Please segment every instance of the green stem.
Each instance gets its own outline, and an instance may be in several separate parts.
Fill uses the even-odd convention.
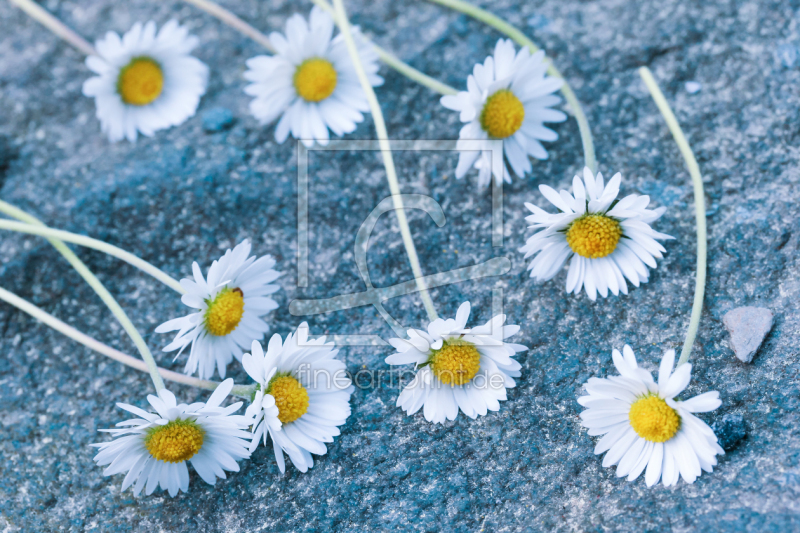
[[[358,77],[368,101],[376,130],[389,185],[398,220],[403,241],[428,317],[432,321],[438,317],[432,300],[425,284],[417,253],[405,213],[392,155],[386,126],[379,103],[361,62],[342,0],[334,0],[334,18],[343,36]]]
[[[122,260],[144,272],[180,294],[184,294],[185,290],[179,282],[151,264],[117,247],[89,237],[51,228],[28,221],[37,220],[32,217],[26,219],[24,213],[4,202],[0,201],[0,211],[25,222],[14,222],[0,219],[0,230],[7,230],[42,236],[57,240],[71,243],[97,250]]]
[[[44,26],[57,36],[64,40],[86,55],[97,55],[97,53],[92,45],[32,0],[9,0],[11,3],[16,5],[32,18]]]
[[[165,387],[157,369],[157,365],[145,341],[119,304],[87,266],[68,248],[64,242],[55,238],[47,238],[52,246],[58,251],[97,294],[109,309],[129,336],[140,353],[148,368],[157,392]],[[44,227],[44,224],[34,217],[4,202],[0,202],[0,211],[20,220],[24,220],[28,225]],[[6,224],[19,224],[23,226],[27,224],[0,221]]]
[[[697,264],[695,292],[690,322],[685,342],[678,362],[678,366],[688,361],[697,333],[702,312],[707,268],[707,241],[704,190],[700,170],[690,146],[673,112],[650,71],[647,67],[640,67],[639,73],[664,119],[685,161],[692,180],[695,200],[695,214],[697,230]]]
[[[378,46],[373,44],[374,49],[378,54],[380,59],[388,66],[410,79],[442,95],[456,95],[458,91],[454,88],[435,79],[415,69],[386,50]]]
[[[12,293],[0,287],[0,299],[18,308],[48,326],[83,345],[101,354],[132,368],[144,372],[148,372],[148,367],[143,361],[119,351],[91,337],[68,325],[27,301]],[[218,382],[203,380],[158,367],[158,372],[161,377],[170,381],[208,390],[214,390],[219,384]],[[238,385],[233,388],[232,394],[245,398],[250,399],[254,391],[255,385],[244,386]]]
[[[526,46],[532,54],[540,50],[524,33],[497,16],[473,5],[463,0],[427,0],[452,9],[467,15],[494,28],[509,37],[521,46]],[[574,115],[578,125],[584,153],[585,164],[593,172],[597,171],[595,152],[590,128],[581,105],[565,78],[551,62],[548,69],[549,74],[564,80],[561,90]]]
[[[260,44],[272,53],[276,52],[268,37],[229,11],[215,3],[208,0],[183,0],[186,2],[194,5],[200,9],[217,18],[224,23],[248,37]]]
[[[458,92],[455,88],[449,86],[415,69],[386,50],[373,43],[372,46],[378,54],[381,60],[391,68],[410,79],[438,93],[445,95],[452,95]],[[315,4],[327,12],[336,19],[334,8],[325,0],[310,0]]]

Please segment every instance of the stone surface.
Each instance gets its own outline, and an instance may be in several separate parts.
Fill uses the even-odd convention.
[[[509,321],[523,326],[516,341],[531,348],[519,357],[523,373],[498,413],[431,426],[419,414],[408,418],[394,405],[398,392],[386,378],[353,394],[353,414],[310,472],[280,475],[270,449],[261,448],[230,477],[208,487],[192,472],[190,492],[172,499],[161,492],[138,500],[119,490],[123,476],[104,477],[88,444],[108,438],[97,431],[123,419],[115,401],[143,405],[151,387],[146,376],[90,351],[3,304],[0,311],[0,531],[223,532],[294,531],[488,531],[783,532],[800,530],[800,259],[797,224],[800,217],[800,70],[775,59],[778,45],[800,43],[796,0],[639,0],[497,0],[481,3],[524,30],[550,53],[584,105],[595,137],[600,168],[608,175],[623,172],[622,193],[649,194],[654,205],[668,208],[655,228],[676,237],[646,285],[598,302],[564,294],[565,272],[549,283],[532,283],[518,249],[527,236],[524,201],[547,207],[537,185],[567,188],[582,165],[581,144],[574,120],[556,126],[561,140],[548,144],[550,158],[504,188],[504,247],[492,248],[489,191],[475,189],[476,178],[453,179],[456,157],[452,152],[397,153],[402,192],[428,194],[442,204],[448,222],[441,229],[417,211],[408,216],[426,274],[508,256],[513,266],[507,275],[438,288],[431,293],[441,316],[452,316],[465,298],[474,305],[473,323],[489,319],[492,288],[502,288]],[[283,273],[278,309],[268,317],[273,331],[284,335],[305,319],[315,333],[393,334],[372,307],[298,318],[287,312],[292,299],[331,296],[365,288],[353,259],[354,234],[365,217],[389,192],[378,153],[311,152],[309,287],[297,287],[296,145],[274,142],[274,127],[261,127],[248,113],[244,62],[264,50],[184,2],[45,0],[41,4],[88,39],[127,29],[137,20],[179,18],[201,38],[196,53],[211,69],[210,86],[195,118],[149,139],[111,145],[101,136],[93,102],[80,94],[88,72],[82,57],[7,2],[0,2],[0,130],[15,155],[2,175],[0,197],[59,227],[106,240],[152,262],[174,277],[189,276],[193,259],[206,267],[227,247],[250,237],[258,254],[274,254]],[[612,374],[611,350],[631,343],[643,367],[654,372],[664,351],[682,345],[692,307],[696,245],[692,187],[679,152],[636,72],[640,64],[651,67],[691,142],[704,177],[709,241],[706,304],[692,358],[694,379],[682,398],[718,389],[723,407],[698,416],[710,424],[736,413],[747,419],[748,436],[691,486],[653,487],[620,479],[592,453],[597,440],[581,428],[576,397],[587,378]],[[423,2],[346,0],[355,23],[412,65],[452,85],[464,87],[466,74],[493,49],[499,34],[475,21]],[[99,340],[134,355],[134,348],[103,305],[43,239],[4,233],[0,242],[0,284]],[[169,337],[153,333],[156,325],[185,311],[175,294],[129,266],[82,248],[77,251],[118,299],[164,366],[180,370],[186,360],[157,352]],[[438,96],[382,67],[386,83],[378,92],[391,136],[400,139],[455,139],[460,128],[457,114],[440,107]],[[725,311],[745,305],[769,308],[779,317],[756,359],[744,366],[732,357],[721,321]],[[373,234],[368,265],[376,287],[412,279],[393,216],[382,216]],[[281,27],[291,14],[311,7],[294,1],[226,0],[221,4],[265,32]],[[352,347],[339,352],[351,373],[367,368],[386,371],[387,348]],[[387,310],[407,327],[426,321],[420,298],[412,295],[387,301]],[[230,109],[238,121],[228,130],[207,135],[201,117],[214,106]],[[208,396],[189,387],[172,387],[188,402]],[[348,139],[372,138],[369,118]],[[686,94],[685,81],[702,82],[702,92]],[[543,31],[527,25],[533,19],[550,21]],[[231,366],[231,376],[244,384],[247,374]]]
[[[746,437],[747,433],[747,428],[743,415],[736,413],[728,413],[714,422],[712,428],[718,438],[719,445],[727,452],[730,451],[736,447],[742,439]]]
[[[203,113],[202,116],[203,129],[209,133],[218,132],[230,128],[236,120],[231,110],[223,107],[215,107]]]
[[[766,336],[773,327],[774,316],[770,309],[745,306],[731,310],[723,316],[723,323],[730,336],[730,344],[737,358],[743,362],[750,364]]]
[[[798,57],[798,47],[794,44],[782,44],[776,48],[775,55],[778,61],[786,68],[792,68],[796,65]]]
[[[2,176],[8,168],[8,167],[15,156],[15,154],[8,140],[4,136],[0,136],[0,180],[2,180]]]

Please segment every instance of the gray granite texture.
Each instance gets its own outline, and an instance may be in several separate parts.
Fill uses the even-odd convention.
[[[465,298],[474,302],[473,323],[489,319],[492,288],[502,287],[509,321],[522,325],[522,377],[498,413],[434,426],[393,406],[398,393],[386,380],[352,395],[353,414],[325,456],[307,473],[279,473],[270,450],[259,449],[238,473],[210,488],[193,473],[190,491],[173,499],[161,492],[138,500],[118,490],[123,476],[104,478],[89,446],[122,417],[114,402],[142,404],[150,388],[147,376],[109,361],[3,304],[0,313],[0,531],[21,531],[627,531],[790,531],[800,529],[800,360],[800,264],[798,260],[800,97],[798,1],[500,0],[482,3],[527,32],[550,53],[583,102],[595,137],[601,171],[624,174],[623,193],[640,192],[668,210],[656,228],[676,237],[648,283],[624,296],[595,301],[564,294],[565,274],[548,283],[532,283],[518,249],[527,237],[523,202],[547,205],[535,187],[540,183],[566,189],[583,164],[575,121],[556,126],[561,137],[530,175],[504,188],[504,248],[491,248],[490,195],[475,188],[475,176],[454,180],[455,155],[450,153],[398,153],[401,190],[430,195],[442,204],[448,223],[440,229],[416,212],[410,222],[426,274],[507,256],[514,266],[505,276],[444,287],[431,292],[441,315],[452,316]],[[296,146],[275,144],[272,127],[260,127],[249,114],[242,75],[246,59],[262,52],[256,44],[182,2],[45,0],[44,7],[91,40],[108,30],[125,31],[137,20],[178,18],[202,39],[196,54],[211,67],[210,85],[195,118],[140,142],[110,145],[100,132],[92,101],[80,94],[88,74],[82,56],[5,1],[0,8],[0,196],[57,227],[90,235],[132,251],[176,277],[186,276],[194,259],[206,266],[226,248],[250,237],[258,254],[273,253],[282,272],[279,309],[270,316],[272,330],[285,335],[303,319],[289,315],[288,304],[295,298],[326,297],[363,289],[352,253],[356,229],[374,206],[389,194],[379,154],[358,152],[311,153],[309,288],[297,288]],[[692,304],[696,245],[692,189],[682,159],[635,70],[642,64],[652,68],[696,152],[705,184],[709,232],[709,275],[703,316],[693,354],[694,379],[686,395],[718,389],[724,405],[702,418],[738,440],[711,475],[669,489],[621,480],[592,453],[596,440],[580,428],[576,398],[588,377],[612,374],[611,349],[630,343],[647,369],[655,370],[663,351],[682,346]],[[354,22],[404,60],[440,79],[462,88],[470,68],[490,52],[499,34],[471,19],[425,2],[347,1]],[[0,284],[78,328],[130,354],[134,348],[95,295],[42,239],[5,233],[0,241]],[[152,332],[157,324],[184,311],[176,295],[131,267],[92,251],[77,251],[119,300],[155,351],[168,339]],[[439,106],[437,95],[384,68],[386,83],[378,92],[392,137],[400,139],[453,139],[459,131],[458,115]],[[728,310],[745,305],[769,308],[776,321],[752,365],[741,365],[730,352],[721,319]],[[368,261],[376,287],[412,278],[393,217],[382,218],[373,235]],[[308,319],[315,333],[393,334],[373,308],[361,308]],[[291,13],[311,9],[308,2],[225,0],[223,5],[263,30],[280,28]],[[340,351],[349,370],[382,369],[389,349],[361,347]],[[426,321],[419,297],[411,295],[386,302],[389,312],[408,327]],[[350,138],[371,139],[373,123],[368,118]],[[173,387],[186,401],[207,397],[193,388]],[[159,355],[161,365],[181,370],[183,362]],[[700,82],[702,90],[689,95],[686,81]],[[232,371],[238,382],[246,382],[244,371]]]

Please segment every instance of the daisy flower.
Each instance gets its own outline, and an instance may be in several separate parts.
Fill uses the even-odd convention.
[[[318,7],[313,6],[308,24],[301,15],[295,14],[287,21],[285,36],[277,32],[270,33],[269,38],[277,52],[275,56],[259,56],[249,59],[244,77],[252,83],[244,91],[255,98],[250,105],[251,113],[264,125],[271,123],[281,116],[275,131],[275,140],[282,144],[290,134],[310,148],[315,141],[324,146],[329,142],[329,130],[339,136],[353,132],[369,108],[368,103],[347,50],[342,34],[332,39],[334,23],[331,17]],[[383,80],[378,74],[378,54],[354,27],[354,35],[361,60],[370,82],[374,86],[382,85]]]
[[[103,474],[107,476],[126,472],[121,491],[133,485],[133,493],[137,497],[144,488],[146,496],[152,494],[158,485],[173,497],[180,491],[187,492],[189,484],[187,460],[206,483],[214,485],[217,477],[226,479],[225,471],[239,472],[237,460],[248,458],[247,440],[249,433],[246,429],[251,421],[246,416],[233,415],[242,405],[242,401],[224,408],[220,405],[233,388],[233,379],[228,379],[219,385],[206,403],[177,404],[175,395],[163,388],[157,396],[148,395],[147,400],[157,413],[152,413],[131,405],[120,403],[116,405],[138,417],[117,424],[118,429],[100,429],[113,435],[114,441],[92,444],[100,450],[93,460],[100,466],[108,465]]]
[[[562,100],[553,94],[563,85],[563,79],[546,76],[548,65],[543,50],[531,55],[527,47],[516,52],[512,41],[500,39],[496,44],[494,55],[487,57],[484,63],[475,65],[473,72],[467,79],[467,90],[454,95],[443,96],[440,101],[445,108],[460,112],[460,122],[468,123],[460,130],[459,140],[502,139],[504,155],[516,175],[520,177],[533,170],[528,156],[543,160],[549,156],[541,141],[555,141],[558,137],[557,133],[545,126],[545,122],[563,122],[568,117],[562,112],[551,108]],[[473,167],[479,170],[479,186],[483,187],[491,184],[491,150],[479,151],[460,151],[455,176],[460,179]],[[502,176],[495,173],[496,182],[511,182],[508,168],[504,162]],[[463,143],[458,142],[456,150],[464,150]]]
[[[576,175],[573,180],[573,195],[563,190],[559,193],[544,184],[538,187],[546,199],[559,209],[559,213],[551,214],[529,203],[524,204],[533,214],[526,218],[538,232],[531,236],[520,250],[527,257],[537,254],[528,267],[532,277],[538,280],[550,280],[561,270],[566,261],[570,260],[566,283],[566,292],[578,294],[583,287],[590,299],[594,301],[598,292],[604,299],[610,291],[615,295],[628,293],[626,278],[635,286],[648,281],[649,274],[648,267],[655,268],[665,249],[656,241],[674,238],[651,229],[650,225],[666,211],[664,207],[653,210],[647,209],[650,197],[633,194],[617,201],[621,179],[620,173],[615,174],[604,188],[603,175],[599,172],[595,178],[587,166],[583,181]]]
[[[212,378],[215,366],[222,379],[226,374],[226,366],[235,358],[240,361],[244,351],[255,340],[261,340],[270,327],[261,317],[279,306],[269,295],[281,288],[276,284],[270,284],[282,274],[273,269],[276,261],[270,256],[264,256],[258,259],[250,254],[252,244],[246,239],[232,250],[228,249],[223,257],[212,264],[205,279],[197,262],[193,263],[193,279],[185,278],[180,281],[186,292],[182,297],[183,303],[196,311],[186,316],[167,321],[156,328],[155,332],[162,333],[178,330],[175,340],[162,349],[166,352],[179,350],[176,359],[186,347],[191,344],[191,349],[184,371],[189,374],[199,373],[200,379]]]
[[[172,19],[156,34],[156,24],[152,20],[143,25],[137,22],[122,38],[115,32],[108,32],[105,38],[96,42],[97,56],[88,56],[86,66],[98,75],[85,81],[83,88],[83,95],[96,98],[96,114],[101,123],[101,128],[113,143],[126,138],[133,143],[137,138],[137,132],[150,137],[156,131],[180,124],[195,114],[201,96],[205,94],[209,67],[188,53],[198,44],[198,37],[188,35],[188,29]]]
[[[669,350],[662,359],[656,383],[650,373],[638,367],[633,350],[626,344],[621,355],[618,350],[613,350],[613,362],[620,374],[606,379],[592,378],[584,385],[587,395],[578,398],[578,402],[587,409],[581,413],[582,425],[589,428],[589,436],[605,435],[595,447],[594,454],[607,452],[602,463],[605,468],[617,464],[616,475],[634,481],[644,472],[647,486],[652,486],[661,479],[665,486],[675,485],[680,477],[691,484],[703,471],[710,472],[717,463],[715,455],[724,453],[710,427],[692,413],[712,411],[721,405],[718,391],[707,392],[684,401],[674,400],[690,383],[692,364],[683,364],[673,372],[675,350]]]
[[[507,400],[506,389],[515,387],[514,377],[520,377],[520,363],[513,359],[516,353],[527,350],[525,346],[503,342],[505,339],[516,334],[520,328],[515,325],[503,325],[506,318],[503,314],[494,317],[484,325],[471,329],[465,328],[470,312],[470,302],[465,302],[459,307],[455,319],[437,319],[429,324],[427,331],[408,329],[409,340],[395,338],[389,341],[398,352],[387,357],[385,361],[390,365],[415,364],[416,377],[404,388],[395,404],[411,415],[423,408],[424,416],[429,422],[442,423],[447,419],[454,420],[458,414],[459,409],[467,416],[474,419],[479,415],[484,416],[489,411],[499,411],[499,401]]]
[[[253,341],[251,354],[245,354],[242,360],[243,367],[258,386],[253,402],[247,410],[247,416],[254,419],[250,447],[252,453],[262,441],[266,447],[268,433],[272,441],[276,461],[281,472],[285,472],[284,451],[298,470],[305,472],[314,465],[312,454],[323,455],[328,451],[325,445],[341,433],[338,427],[343,425],[351,412],[349,401],[354,388],[346,374],[344,364],[335,357],[338,352],[324,337],[312,340],[308,339],[308,326],[305,322],[282,342],[280,335],[275,334],[270,340],[265,354],[259,342]]]

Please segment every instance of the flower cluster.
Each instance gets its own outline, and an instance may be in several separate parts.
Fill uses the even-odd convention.
[[[178,332],[162,351],[186,356],[184,372],[206,380],[218,375],[223,379],[206,402],[180,403],[166,388],[146,398],[154,412],[123,403],[117,405],[137,417],[106,430],[114,439],[97,445],[96,461],[107,475],[125,473],[121,489],[150,495],[159,486],[172,496],[189,489],[189,462],[200,477],[211,485],[270,440],[279,471],[286,472],[285,455],[301,473],[314,467],[313,455],[324,455],[351,413],[350,400],[354,388],[332,342],[310,336],[306,322],[284,338],[276,333],[261,347],[270,326],[265,316],[279,305],[271,296],[280,288],[272,256],[255,257],[247,239],[213,262],[205,275],[197,261],[192,266],[192,277],[181,280],[182,302],[192,311],[157,326],[157,333]],[[676,399],[690,383],[691,364],[674,367],[675,351],[668,351],[661,362],[657,381],[639,366],[629,345],[612,353],[619,376],[589,379],[578,402],[587,409],[579,415],[590,436],[601,436],[594,453],[606,453],[602,466],[617,465],[616,475],[632,481],[644,474],[646,485],[692,483],[704,471],[711,472],[723,451],[710,427],[694,415],[720,407],[719,393],[709,392],[684,401]],[[666,250],[660,242],[673,238],[652,228],[666,208],[649,209],[650,197],[633,194],[619,198],[622,178],[619,172],[606,183],[602,174],[587,168],[572,181],[572,192],[539,185],[540,194],[559,210],[554,214],[528,202],[530,228],[536,230],[520,250],[529,261],[530,276],[539,281],[550,281],[566,268],[566,293],[579,295],[583,290],[590,300],[628,293],[628,285],[644,284]],[[330,15],[315,6],[307,20],[298,13],[287,20],[284,33],[274,32],[268,37],[276,53],[249,58],[244,76],[252,114],[262,126],[275,123],[274,139],[282,144],[290,135],[310,147],[355,131],[370,108],[364,89],[382,84],[376,49],[355,29],[356,50],[350,54]],[[532,160],[549,157],[543,143],[558,140],[558,133],[546,125],[566,121],[557,92],[565,81],[548,73],[550,63],[542,51],[517,50],[511,40],[500,39],[491,54],[467,76],[466,90],[441,97],[443,107],[458,112],[462,126],[455,149],[460,152],[454,175],[460,179],[476,168],[479,188],[532,173]],[[154,22],[136,23],[123,37],[109,31],[85,63],[97,75],[84,82],[83,94],[94,98],[101,127],[111,141],[130,140],[182,123],[195,114],[207,85],[209,68],[190,54],[199,41],[173,19],[158,31]],[[408,338],[389,341],[397,351],[384,359],[388,365],[414,365],[415,377],[398,396],[396,405],[411,416],[421,410],[426,421],[439,424],[457,419],[459,411],[472,420],[498,410],[523,371],[515,356],[528,348],[508,341],[521,327],[505,324],[506,316],[498,313],[482,325],[467,328],[471,306],[464,301],[453,319],[436,318],[424,330],[408,329]],[[230,364],[241,367],[255,383],[238,389],[226,376]],[[474,150],[474,141],[502,141],[502,161],[492,163],[492,149]],[[250,402],[242,416],[243,401],[222,405],[234,391]],[[359,59],[369,81],[361,85],[353,58]]]
[[[242,357],[243,368],[256,383],[256,388],[244,415],[236,415],[244,403],[240,401],[226,407],[221,406],[233,389],[233,379],[222,381],[206,403],[178,404],[173,393],[165,389],[147,398],[155,414],[125,403],[117,406],[139,417],[116,424],[119,429],[101,430],[113,434],[114,440],[93,445],[100,449],[94,460],[105,468],[104,475],[126,473],[122,485],[123,491],[132,486],[134,494],[151,494],[159,485],[172,496],[189,488],[188,461],[205,482],[213,485],[217,478],[226,478],[225,471],[238,472],[237,460],[248,459],[262,441],[267,446],[267,434],[271,439],[277,464],[281,472],[285,471],[284,451],[298,470],[305,472],[314,465],[312,454],[323,455],[327,453],[326,443],[331,443],[350,414],[349,400],[354,389],[344,371],[344,364],[336,358],[337,350],[324,338],[308,339],[308,325],[303,323],[294,334],[288,334],[284,343],[277,333],[270,340],[265,354],[259,341],[252,341],[251,352]],[[332,374],[336,379],[325,382]]]
[[[328,13],[314,5],[308,20],[297,13],[287,20],[284,33],[273,32],[268,36],[276,54],[256,56],[248,60],[244,77],[249,83],[243,91],[254,98],[250,104],[250,112],[263,126],[277,122],[274,139],[281,144],[291,135],[310,147],[316,142],[326,146],[331,132],[340,137],[355,130],[369,106],[341,34],[334,37],[334,21]],[[134,142],[140,133],[149,137],[159,130],[178,125],[194,115],[207,86],[208,68],[189,53],[198,45],[198,39],[172,19],[157,34],[155,22],[137,23],[123,36],[110,32],[96,43],[97,54],[87,58],[86,65],[98,75],[84,82],[83,94],[96,99],[97,116],[112,143],[125,138]],[[509,166],[520,177],[533,171],[529,157],[545,159],[549,156],[542,143],[557,140],[558,134],[544,124],[566,121],[566,113],[553,108],[562,101],[554,94],[563,84],[563,79],[547,75],[548,62],[543,51],[531,54],[527,48],[516,51],[512,41],[500,39],[493,53],[467,77],[467,91],[441,97],[442,106],[460,112],[460,120],[466,123],[459,135],[459,158],[455,177],[462,178],[472,166],[479,170],[479,186],[490,184],[492,172],[491,151],[465,151],[463,140],[503,140],[506,161],[494,172],[496,180],[510,182]],[[378,54],[356,27],[353,31],[359,57],[372,86],[380,86],[384,81],[378,74]]]
[[[369,107],[341,35],[333,37],[334,21],[327,13],[315,5],[307,22],[299,13],[287,20],[285,35],[274,31],[269,38],[277,53],[272,56],[259,56],[249,59],[244,77],[252,83],[245,88],[246,93],[254,97],[250,109],[254,117],[264,126],[280,118],[275,130],[275,140],[282,144],[290,134],[310,147],[315,141],[322,145],[327,144],[330,131],[339,136],[353,132]],[[135,142],[138,132],[149,137],[156,131],[181,124],[195,114],[201,97],[205,93],[209,68],[189,53],[199,44],[197,37],[188,35],[188,29],[171,20],[157,34],[155,22],[137,23],[123,36],[110,32],[96,43],[97,55],[88,57],[85,64],[98,75],[84,82],[83,93],[96,99],[97,116],[110,141],[115,142],[125,138]],[[378,74],[378,55],[355,28],[360,58],[374,87],[384,81]]]

